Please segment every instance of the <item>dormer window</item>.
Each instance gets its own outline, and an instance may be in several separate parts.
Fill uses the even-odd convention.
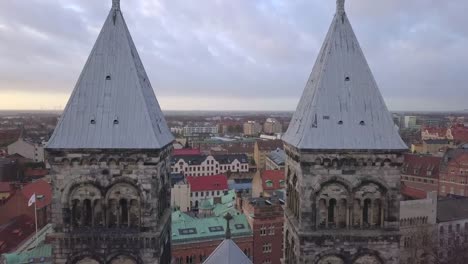
[[[348,76],[346,77],[345,78],[346,83],[347,82],[350,81],[350,77]]]
[[[106,78],[107,81],[111,80],[111,76],[109,75],[107,75]]]

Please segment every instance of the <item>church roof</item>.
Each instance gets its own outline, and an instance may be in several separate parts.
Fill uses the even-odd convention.
[[[299,149],[310,150],[407,150],[407,147],[400,137],[380,92],[346,14],[344,10],[344,0],[338,0],[336,13],[297,108],[289,127],[283,138],[285,142]]]
[[[173,137],[167,125],[151,85],[123,17],[118,0],[113,0],[113,6],[101,31],[81,74],[60,120],[47,146],[48,149],[160,149],[173,142]]]
[[[235,242],[230,239],[225,239],[212,253],[203,263],[206,264],[251,264],[252,262],[235,243]]]

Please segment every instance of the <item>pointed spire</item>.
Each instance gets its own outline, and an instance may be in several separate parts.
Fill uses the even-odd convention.
[[[232,215],[229,213],[228,213],[223,217],[226,219],[227,223],[226,233],[225,236],[226,239],[231,239],[231,237],[230,222],[233,218]]]
[[[112,9],[119,10],[120,10],[120,0],[112,0]]]
[[[341,14],[345,13],[345,0],[337,0],[337,14]]]

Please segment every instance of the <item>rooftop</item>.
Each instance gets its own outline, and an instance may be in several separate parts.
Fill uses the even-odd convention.
[[[203,263],[204,264],[251,264],[252,262],[244,253],[235,243],[235,242],[230,239],[224,239],[221,243]]]
[[[102,29],[80,76],[71,96],[54,132],[47,145],[47,149],[160,149],[173,142],[173,137],[167,125],[143,65],[119,7],[115,4],[110,11]]]
[[[302,96],[287,131],[283,137],[284,142],[301,150],[347,150],[406,151],[408,148],[402,140],[383,99],[344,9],[344,1],[340,0],[337,10]]]
[[[442,158],[433,156],[412,154],[404,154],[404,160],[402,169],[402,173],[408,175],[412,175],[429,178],[438,178]]]
[[[278,149],[272,151],[268,154],[268,158],[274,162],[275,164],[280,165],[284,165],[285,163],[286,158],[286,154],[284,150],[278,148]]]
[[[261,171],[261,176],[263,188],[264,191],[273,190],[275,190],[285,188],[284,184],[285,180],[285,174],[283,170],[263,170],[265,171]]]
[[[278,149],[283,149],[283,141],[281,140],[257,140],[256,142],[260,151],[272,151]]]
[[[223,191],[228,189],[227,178],[225,175],[213,175],[211,176],[200,176],[196,177],[190,176],[187,177],[187,181],[190,186],[191,192],[206,191]]]
[[[183,216],[185,213],[178,211],[172,212],[172,240],[174,244],[178,244],[189,243],[194,241],[198,241],[218,239],[222,240],[225,236],[227,223],[223,216],[217,216],[205,218],[195,218],[188,216]],[[245,216],[241,214],[233,215],[233,219],[230,224],[232,236],[234,237],[251,236],[252,232]]]

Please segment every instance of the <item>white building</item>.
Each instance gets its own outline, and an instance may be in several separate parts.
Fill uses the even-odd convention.
[[[199,134],[218,134],[218,126],[185,126],[183,129],[184,136],[189,136]]]
[[[249,164],[247,155],[243,154],[231,154],[227,155],[198,155],[176,156],[172,158],[171,167],[172,173],[180,173],[186,176],[203,176],[223,174],[228,172],[244,173],[249,171]]]
[[[190,185],[183,181],[174,185],[171,190],[171,207],[174,208],[179,208],[181,212],[186,212],[191,210],[191,200],[190,193],[191,193],[190,189]]]
[[[417,121],[417,117],[415,116],[405,116],[404,118],[404,122],[405,128],[415,128],[417,127],[416,123]]]
[[[42,144],[38,144],[36,143],[30,142],[21,138],[20,137],[17,141],[9,145],[7,150],[9,155],[18,154],[24,157],[32,160],[36,162],[44,162],[44,148]]]
[[[432,192],[427,194],[427,198],[423,199],[403,201],[400,202],[400,229],[401,233],[400,244],[400,264],[408,264],[419,263],[425,259],[427,254],[431,254],[434,249],[433,245],[437,242],[435,237],[437,210],[437,192]]]
[[[204,200],[215,199],[222,197],[228,190],[227,177],[224,175],[211,175],[213,176],[199,177],[195,177],[191,176],[187,177],[187,182],[189,186],[190,190],[190,203],[191,207],[199,208],[200,209],[200,206]],[[215,202],[212,202],[211,205],[215,205]],[[201,208],[202,209],[208,209],[206,208]]]

